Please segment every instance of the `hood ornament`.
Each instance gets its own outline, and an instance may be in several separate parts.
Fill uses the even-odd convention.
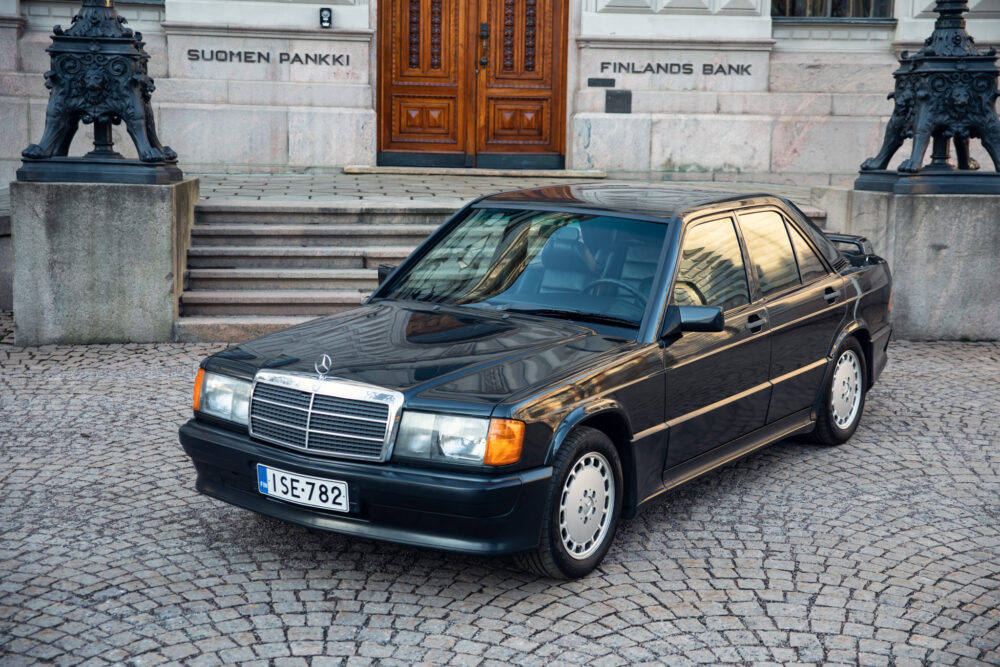
[[[319,377],[320,380],[325,380],[332,367],[332,360],[330,356],[325,353],[320,360],[320,361],[314,364],[314,368]]]

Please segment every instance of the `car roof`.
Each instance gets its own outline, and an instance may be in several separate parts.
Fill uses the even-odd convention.
[[[622,183],[588,182],[544,186],[494,194],[483,198],[479,203],[489,206],[515,205],[519,207],[536,206],[547,208],[568,208],[665,219],[670,219],[691,209],[702,208],[735,200],[760,203],[761,198],[773,202],[780,198],[762,193],[750,194],[724,190],[649,183]]]

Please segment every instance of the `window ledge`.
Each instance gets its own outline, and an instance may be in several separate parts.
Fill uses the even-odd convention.
[[[868,26],[887,27],[896,25],[897,20],[891,17],[879,18],[827,17],[808,17],[772,16],[772,22],[784,26],[790,26],[801,25],[814,26],[818,24],[831,25],[842,25],[848,27],[861,27]]]

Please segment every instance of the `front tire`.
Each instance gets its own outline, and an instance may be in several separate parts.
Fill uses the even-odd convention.
[[[815,441],[824,445],[833,446],[842,444],[851,438],[858,427],[865,405],[867,372],[865,358],[860,344],[856,338],[848,337],[841,345],[834,356],[833,367],[824,390],[822,401],[818,413],[817,423],[812,435]]]
[[[586,575],[600,564],[610,547],[621,515],[623,495],[621,463],[615,447],[606,434],[590,427],[576,427],[564,441],[555,459],[553,480],[545,506],[540,544],[536,550],[520,554],[515,558],[519,566],[540,575],[560,579],[575,579]]]

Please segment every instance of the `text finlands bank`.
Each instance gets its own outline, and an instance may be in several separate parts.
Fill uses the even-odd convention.
[[[670,74],[691,75],[695,73],[695,64],[688,62],[648,62],[644,63],[604,61],[600,63],[600,73],[627,74]],[[719,75],[730,76],[750,76],[752,64],[741,63],[737,64],[727,64],[705,63],[701,65],[701,74],[705,76]]]

